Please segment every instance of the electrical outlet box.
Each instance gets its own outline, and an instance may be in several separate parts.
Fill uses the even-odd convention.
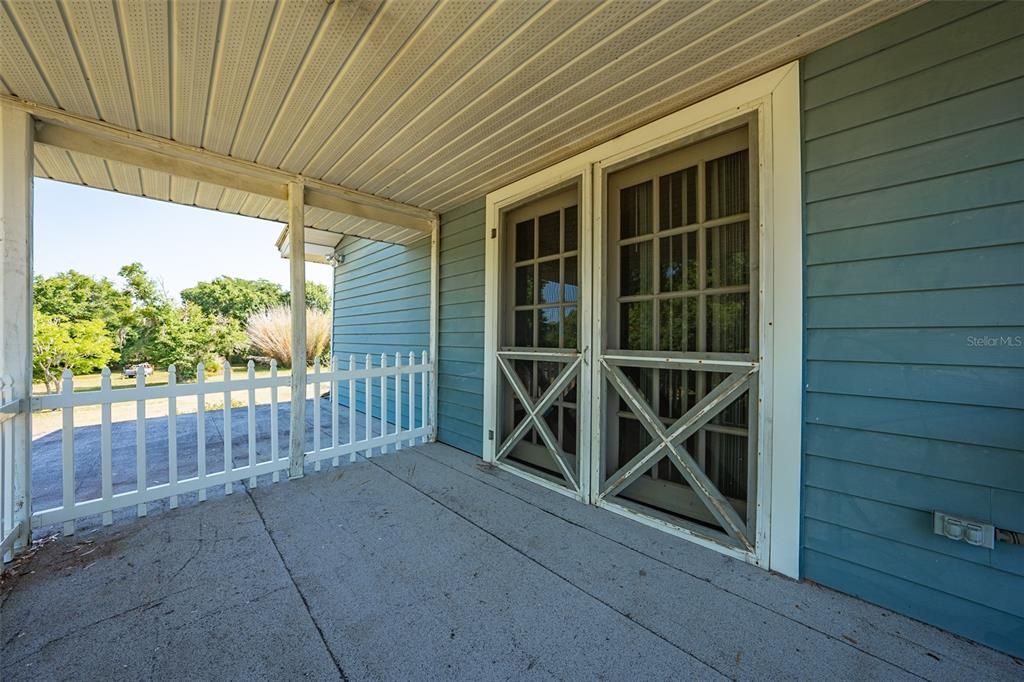
[[[994,549],[995,529],[992,524],[957,517],[941,512],[935,511],[933,521],[933,529],[935,533],[955,541],[961,541],[971,545]]]

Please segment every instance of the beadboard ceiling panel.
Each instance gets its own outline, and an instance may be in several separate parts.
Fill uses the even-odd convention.
[[[440,212],[829,44],[919,4],[919,0],[436,0],[169,0],[0,0],[0,93],[113,124]],[[58,180],[274,220],[285,219],[285,202],[38,144],[36,166],[40,175]],[[401,242],[422,238],[422,234],[320,209],[307,211],[307,222],[322,242],[325,234],[350,234]]]

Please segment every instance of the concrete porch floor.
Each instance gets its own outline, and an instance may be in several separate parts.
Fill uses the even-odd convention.
[[[99,526],[44,545],[5,588],[2,604],[2,679],[511,679],[1021,679],[1022,662],[859,600],[810,584],[799,584],[540,488],[448,446],[431,444],[309,475],[302,480],[263,487],[104,528]]]

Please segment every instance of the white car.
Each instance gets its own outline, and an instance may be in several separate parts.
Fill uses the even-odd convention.
[[[132,378],[136,377],[139,369],[141,368],[147,377],[153,374],[154,370],[153,366],[147,362],[145,363],[141,363],[134,365],[125,366],[122,371],[123,378]]]

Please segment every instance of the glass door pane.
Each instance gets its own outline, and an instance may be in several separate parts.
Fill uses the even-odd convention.
[[[576,186],[509,211],[504,218],[507,237],[501,286],[505,324],[499,344],[499,383],[501,387],[501,409],[499,458],[550,480],[575,488],[580,477],[577,459],[578,423],[577,389],[579,338],[579,303],[580,299],[578,197]],[[537,420],[530,419],[530,405],[536,413]],[[509,375],[520,382],[515,387]]]
[[[741,126],[609,175],[607,188],[608,244],[605,342],[613,367],[605,372],[606,408],[602,492],[623,505],[691,527],[703,528],[734,543],[753,536],[756,436],[756,367],[757,221],[750,219],[756,196],[749,125]],[[706,480],[714,492],[709,498],[701,482]],[[660,446],[669,433],[672,447]],[[715,361],[729,361],[720,372]]]

